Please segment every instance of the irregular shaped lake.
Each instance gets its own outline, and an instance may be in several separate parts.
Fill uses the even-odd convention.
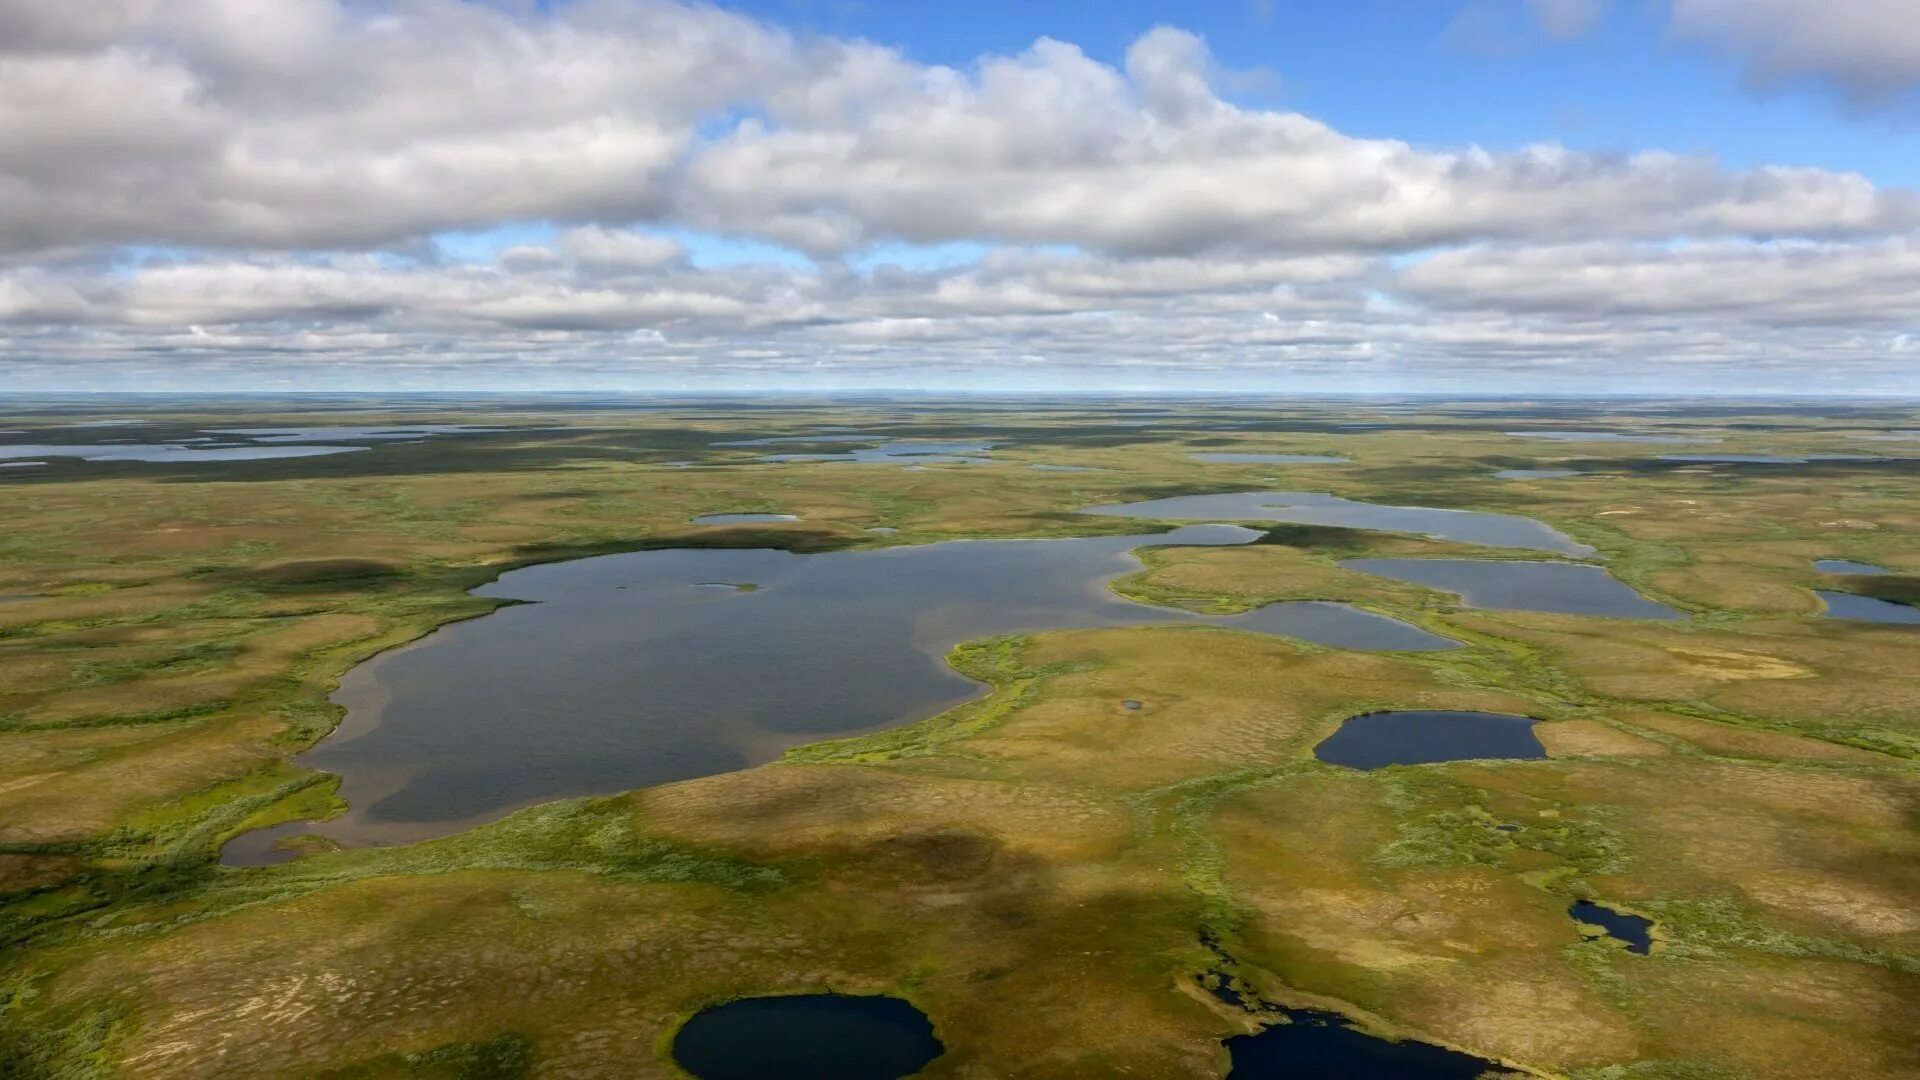
[[[1280,1009],[1286,1022],[1273,1025],[1255,1034],[1234,1037],[1225,1041],[1232,1063],[1227,1080],[1300,1080],[1304,1078],[1338,1078],[1342,1080],[1471,1080],[1498,1067],[1497,1063],[1436,1045],[1412,1041],[1395,1042],[1360,1031],[1345,1017],[1333,1012],[1304,1009]]]
[[[1418,507],[1383,505],[1350,500],[1324,493],[1272,491],[1190,495],[1134,503],[1105,505],[1082,509],[1081,513],[1160,520],[1267,521],[1336,526],[1408,533],[1488,546],[1536,549],[1583,557],[1594,555],[1595,549],[1575,541],[1542,522],[1516,515]]]
[[[1579,900],[1569,907],[1568,913],[1576,922],[1598,927],[1608,936],[1625,943],[1628,951],[1644,955],[1649,953],[1652,945],[1652,921],[1640,916],[1614,910],[1587,900]]]
[[[1869,462],[1891,460],[1886,458],[1866,455],[1815,454],[1805,455],[1737,454],[1668,454],[1660,456],[1659,460],[1671,462],[1742,464],[1806,464],[1818,462]]]
[[[1320,761],[1367,771],[1391,765],[1409,765],[1473,759],[1540,759],[1547,754],[1532,730],[1536,721],[1528,717],[1496,713],[1449,711],[1413,710],[1364,714],[1346,719],[1335,733],[1314,747],[1314,754]]]
[[[299,757],[301,764],[338,773],[350,813],[312,830],[348,843],[403,842],[450,833],[531,803],[563,796],[610,792],[748,767],[829,735],[869,732],[922,719],[984,692],[943,659],[958,642],[1014,632],[1184,622],[1285,635],[1343,647],[1397,650],[1452,647],[1456,643],[1395,620],[1338,604],[1281,603],[1238,616],[1205,615],[1130,602],[1107,588],[1111,579],[1139,568],[1130,551],[1146,544],[1235,546],[1262,535],[1234,525],[1195,525],[1161,535],[1003,541],[977,540],[806,555],[774,550],[676,549],[611,555],[513,570],[475,594],[524,602],[443,629],[352,669],[333,698],[348,709],[339,731]],[[757,583],[750,593],[710,587],[714,583]]]
[[[1891,624],[1920,624],[1920,608],[1877,598],[1842,592],[1825,590],[1815,590],[1825,605],[1825,615],[1836,619]]]
[[[87,444],[83,445],[0,445],[0,458],[73,457],[93,462],[126,461],[165,463],[182,462],[209,462],[310,457],[354,452],[369,449],[362,446],[293,445],[208,447],[167,444]]]
[[[676,1064],[699,1080],[895,1080],[916,1074],[944,1052],[926,1015],[898,998],[823,994],[742,999],[704,1010],[687,1021],[675,1035],[671,1051]]]
[[[1457,594],[1466,605],[1479,608],[1646,619],[1683,619],[1683,612],[1646,599],[1599,567],[1575,563],[1454,559],[1361,558],[1340,561],[1343,568],[1381,575]]]

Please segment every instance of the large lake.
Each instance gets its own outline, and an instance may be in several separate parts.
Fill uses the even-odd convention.
[[[569,795],[605,793],[747,767],[824,737],[873,731],[922,719],[984,692],[984,687],[949,668],[943,657],[961,641],[1015,632],[1166,623],[1200,624],[1288,635],[1336,646],[1393,650],[1444,648],[1456,644],[1402,622],[1335,603],[1276,604],[1241,616],[1207,616],[1127,601],[1107,587],[1112,579],[1140,568],[1131,550],[1154,544],[1217,546],[1248,543],[1260,532],[1211,523],[1160,534],[1048,540],[977,540],[805,555],[776,550],[677,549],[612,555],[518,569],[474,591],[479,595],[523,602],[453,625],[352,669],[334,697],[348,712],[338,731],[299,758],[303,765],[339,773],[350,812],[313,830],[351,844],[405,842],[450,833],[532,803]]]

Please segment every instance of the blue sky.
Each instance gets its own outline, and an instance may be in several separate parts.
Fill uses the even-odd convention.
[[[1799,164],[1858,171],[1881,184],[1920,184],[1920,129],[1879,115],[1851,116],[1834,106],[1831,94],[1808,84],[1759,94],[1743,87],[1740,64],[1702,44],[1674,39],[1662,4],[1637,0],[1606,5],[1592,31],[1557,41],[1542,31],[1523,0],[1270,0],[1223,0],[1175,5],[1147,0],[987,0],[966,4],[755,0],[724,5],[809,31],[862,37],[897,46],[926,62],[965,66],[980,54],[1018,52],[1043,35],[1073,42],[1096,58],[1116,64],[1137,36],[1158,25],[1174,25],[1203,35],[1224,68],[1271,73],[1267,86],[1238,93],[1239,100],[1306,112],[1348,133],[1444,146],[1473,142],[1504,149],[1548,139],[1603,152],[1654,148],[1716,154],[1732,165]]]
[[[1232,0],[1203,4],[1045,0],[944,5],[816,0],[441,0],[303,0],[274,21],[241,18],[222,0],[28,5],[0,63],[0,389],[1005,389],[1834,393],[1920,396],[1920,22],[1908,0]]]

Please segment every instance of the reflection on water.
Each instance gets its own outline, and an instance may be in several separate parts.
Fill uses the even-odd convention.
[[[1402,580],[1457,594],[1467,605],[1479,608],[1647,619],[1673,619],[1685,617],[1681,612],[1643,597],[1599,567],[1574,563],[1453,559],[1362,559],[1342,560],[1341,567]]]
[[[679,1067],[700,1080],[896,1080],[918,1073],[944,1051],[927,1017],[909,1003],[892,997],[814,994],[740,999],[707,1009],[691,1017],[674,1036],[672,1055]]]
[[[1366,714],[1347,718],[1336,732],[1313,748],[1320,761],[1367,771],[1391,765],[1409,765],[1475,759],[1540,759],[1547,755],[1533,732],[1534,720],[1523,716],[1495,713],[1451,711],[1397,711]]]
[[[1815,590],[1825,604],[1825,615],[1837,619],[1892,624],[1920,624],[1920,608],[1877,598],[1836,591]]]
[[[1272,491],[1181,496],[1135,503],[1098,506],[1084,509],[1082,513],[1161,520],[1241,521],[1271,521],[1336,526],[1420,534],[1447,540],[1491,546],[1536,549],[1583,557],[1594,555],[1594,548],[1579,543],[1539,521],[1516,515],[1417,507],[1382,505],[1350,500],[1324,493]]]
[[[1250,542],[1261,534],[1232,525],[1195,525],[1162,535],[1004,541],[977,540],[806,555],[774,550],[677,549],[612,555],[513,570],[475,593],[526,601],[446,628],[352,669],[334,697],[349,710],[338,732],[301,756],[301,764],[339,773],[350,813],[315,830],[350,843],[405,841],[449,833],[532,802],[568,795],[608,792],[742,768],[825,736],[876,730],[921,719],[984,692],[943,661],[958,642],[1015,632],[1128,625],[1186,623],[1285,634],[1339,646],[1391,650],[1449,647],[1455,643],[1380,615],[1336,604],[1278,604],[1240,616],[1208,616],[1127,601],[1107,583],[1140,567],[1130,550],[1146,544],[1231,545]],[[757,584],[751,593],[697,586],[716,582]]]

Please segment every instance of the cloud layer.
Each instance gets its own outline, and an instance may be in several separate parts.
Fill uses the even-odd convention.
[[[1222,384],[1468,376],[1508,368],[1551,380],[1578,362],[1650,380],[1742,363],[1763,374],[1787,358],[1817,357],[1862,389],[1915,389],[1920,199],[1851,174],[1785,166],[1733,171],[1707,159],[1654,152],[1606,157],[1544,144],[1506,153],[1353,137],[1298,113],[1250,109],[1221,97],[1204,42],[1170,27],[1141,36],[1116,68],[1052,39],[955,70],[863,42],[797,35],[717,9],[645,0],[580,0],[552,11],[447,0],[276,0],[264,19],[255,0],[0,1],[0,380],[78,385],[104,364],[240,373],[248,363],[401,371],[537,372],[679,381],[813,376],[887,382],[1052,369]],[[1804,75],[1858,47],[1842,28],[1769,38],[1799,4],[1674,0],[1675,28],[1747,50],[1760,77]],[[434,235],[528,221],[557,226],[475,261],[446,258]],[[684,237],[733,236],[805,253],[770,265],[709,265]],[[1854,71],[1861,101],[1911,85],[1899,38],[1883,38],[1887,64]],[[1591,26],[1599,4],[1537,0],[1542,25],[1563,36]],[[916,258],[920,246],[961,244],[981,254],[952,266]]]

